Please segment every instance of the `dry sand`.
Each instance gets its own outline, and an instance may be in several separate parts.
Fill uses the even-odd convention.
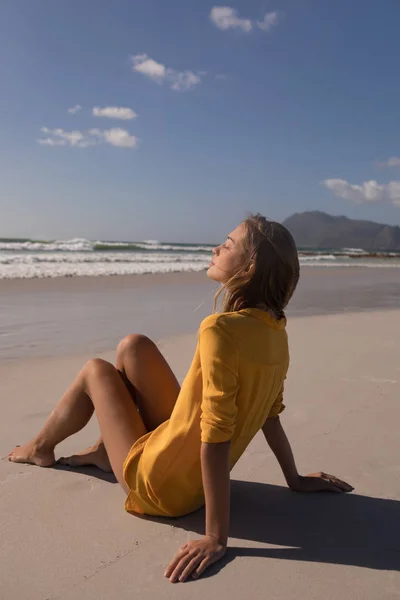
[[[287,410],[281,418],[292,443],[299,469],[304,473],[322,469],[333,473],[355,485],[353,495],[298,495],[286,490],[281,472],[261,435],[257,436],[232,473],[232,511],[230,549],[226,561],[198,582],[173,585],[163,578],[163,569],[181,544],[203,532],[204,516],[201,511],[183,519],[160,522],[132,517],[123,511],[123,492],[96,469],[78,472],[61,469],[44,469],[10,463],[4,458],[0,463],[0,600],[89,600],[147,598],[202,599],[206,597],[227,599],[268,598],[272,600],[316,599],[387,600],[400,598],[400,433],[400,311],[379,312],[294,318],[289,322],[292,362],[286,393]],[[86,357],[76,356],[65,358],[31,359],[0,365],[0,384],[3,413],[0,425],[0,454],[3,458],[16,443],[24,443],[38,428]],[[161,346],[180,380],[188,368],[195,343],[193,334],[164,340]],[[98,429],[94,420],[88,428],[59,447],[58,455],[82,448],[94,440]]]

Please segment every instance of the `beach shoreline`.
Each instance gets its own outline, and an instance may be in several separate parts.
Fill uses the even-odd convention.
[[[66,240],[45,240],[37,241],[25,239],[16,240],[0,238],[0,279],[39,278],[52,278],[82,276],[127,276],[138,274],[201,272],[208,268],[214,245],[201,243],[170,243],[157,241],[129,242],[94,241],[77,238]],[[298,248],[300,265],[333,267],[400,268],[400,252],[380,250],[364,250],[360,248],[314,248]]]
[[[203,319],[212,312],[214,296],[219,287],[208,279],[205,272],[187,273],[41,279],[0,280],[0,363],[30,358],[83,354],[93,355],[115,348],[120,339],[131,333],[143,333],[156,340],[169,338],[177,335],[195,333]],[[302,268],[299,285],[287,311],[289,320],[295,317],[395,309],[399,307],[400,287],[400,271],[394,269],[334,268]]]

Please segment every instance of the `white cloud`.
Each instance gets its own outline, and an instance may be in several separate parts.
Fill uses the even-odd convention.
[[[235,29],[241,29],[248,34],[255,26],[266,32],[270,31],[273,26],[277,25],[279,18],[279,13],[276,11],[270,12],[265,14],[263,20],[257,21],[253,21],[247,18],[240,18],[236,9],[226,6],[216,6],[211,9],[209,17],[216,27],[222,30]]]
[[[37,140],[39,144],[53,146],[62,146],[67,145],[67,141],[65,139],[61,139],[53,138],[47,137],[49,138],[41,138]]]
[[[92,108],[92,115],[95,117],[104,117],[113,119],[128,120],[134,119],[138,116],[131,108],[111,106],[102,108],[97,106]]]
[[[132,64],[134,70],[143,74],[155,80],[162,81],[165,79],[167,71],[166,67],[163,64],[159,63],[152,59],[146,54],[139,54],[132,57]]]
[[[273,26],[277,25],[279,17],[278,12],[274,11],[275,12],[270,12],[265,14],[264,19],[261,21],[257,21],[257,27],[262,30],[266,32],[268,32]]]
[[[381,162],[378,163],[378,166],[385,167],[400,167],[400,157],[390,157],[387,161]]]
[[[168,69],[170,81],[171,81],[171,89],[177,91],[187,91],[192,89],[201,82],[201,76],[190,71],[179,72]]]
[[[66,146],[83,148],[104,143],[114,146],[126,148],[136,148],[138,141],[137,136],[130,135],[128,131],[120,128],[114,128],[102,130],[98,129],[91,129],[85,132],[75,130],[69,132],[59,128],[51,129],[44,127],[40,128],[42,132],[48,136],[37,140],[39,144],[51,146]]]
[[[400,206],[400,181],[392,181],[386,184],[379,184],[373,180],[364,182],[360,185],[355,185],[340,179],[328,179],[321,182],[337,196],[351,201],[357,204],[372,203],[381,203],[392,204],[396,206]]]
[[[54,146],[57,145],[67,145],[77,147],[85,147],[94,145],[94,142],[85,133],[78,130],[74,130],[69,132],[60,128],[50,129],[46,127],[41,128],[42,133],[46,134],[50,137],[40,139],[37,141],[41,144]]]
[[[73,107],[69,108],[68,109],[68,113],[73,114],[75,114],[81,110],[83,108],[78,104]]]
[[[95,137],[104,142],[116,147],[133,148],[137,146],[138,142],[138,138],[135,136],[129,134],[129,132],[121,128],[112,128],[107,130],[92,129],[88,132],[91,136]]]
[[[188,91],[192,89],[197,85],[201,83],[201,78],[207,74],[203,72],[194,73],[192,70],[178,71],[172,68],[168,68],[164,65],[155,61],[146,54],[139,54],[131,57],[133,70],[146,76],[158,83],[168,82],[170,84],[170,88],[175,91]]]
[[[216,27],[222,30],[226,30],[232,28],[236,29],[238,28],[242,29],[246,33],[250,32],[253,26],[250,19],[239,18],[237,10],[227,6],[214,6],[211,10],[209,17]]]

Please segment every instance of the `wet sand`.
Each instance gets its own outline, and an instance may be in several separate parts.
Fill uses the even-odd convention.
[[[93,354],[113,348],[124,335],[135,332],[145,333],[154,339],[196,331],[202,319],[212,312],[214,295],[217,288],[214,282],[208,280],[205,273],[103,277],[84,277],[30,280],[0,280],[0,362],[27,357],[70,355],[89,352]],[[288,311],[289,317],[398,308],[400,304],[400,268],[330,268],[304,267],[301,273],[300,283]]]

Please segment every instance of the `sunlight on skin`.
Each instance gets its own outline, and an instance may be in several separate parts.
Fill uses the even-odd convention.
[[[213,249],[213,257],[209,268],[206,274],[209,278],[222,284],[229,280],[239,269],[242,265],[244,255],[244,251],[242,241],[245,235],[245,226],[242,222],[239,226],[228,235],[224,243]]]

